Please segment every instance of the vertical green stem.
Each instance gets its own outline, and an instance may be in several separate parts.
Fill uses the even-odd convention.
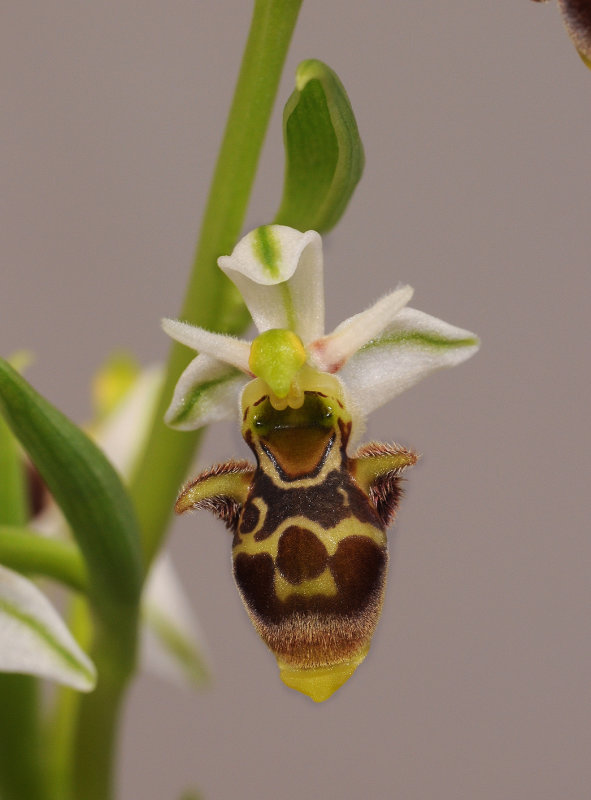
[[[0,797],[5,800],[42,800],[46,797],[43,772],[40,724],[39,683],[37,679],[26,675],[0,674]],[[26,485],[23,460],[16,441],[4,420],[0,417],[0,525],[24,525],[28,515]]]
[[[231,251],[241,231],[281,73],[302,0],[256,0],[249,35],[204,217],[193,269],[181,315],[185,319],[212,329],[236,332],[248,323],[243,309],[237,302],[231,286],[216,266],[217,256]],[[98,621],[91,655],[98,669],[99,678],[96,691],[82,697],[70,710],[79,712],[75,733],[74,797],[86,800],[108,800],[112,797],[117,729],[126,688],[134,669],[137,628],[137,609],[118,606],[109,620],[103,613]],[[144,458],[132,484],[132,492],[140,520],[147,565],[158,550],[169,518],[174,496],[191,459],[200,434],[179,434],[166,429],[161,420],[179,375],[192,355],[184,348],[173,346],[169,362],[166,381]],[[28,743],[38,752],[36,729],[38,708],[35,695],[27,688],[26,696],[15,706],[14,724],[22,726],[30,709],[32,723],[25,733],[26,741],[14,739],[21,758],[28,757]],[[36,755],[31,757],[31,770],[22,760],[16,764],[12,776],[29,783],[14,788],[11,800],[43,800]],[[64,743],[67,750],[72,732],[66,729]],[[3,706],[2,725],[7,721],[6,710],[10,706]],[[5,725],[5,731],[13,736],[16,729]],[[18,521],[3,520],[11,525]]]
[[[0,674],[0,797],[4,800],[46,800],[46,789],[42,767],[39,710],[38,681],[31,676],[12,674]]]
[[[135,663],[135,651],[137,628],[137,615],[134,609],[125,610],[119,607],[108,625],[98,622],[91,656],[97,668],[98,678],[96,689],[80,698],[78,724],[75,737],[74,790],[73,795],[76,800],[110,800],[113,796],[115,774],[117,737],[122,704],[129,681],[133,674]]]
[[[28,503],[24,465],[17,443],[5,420],[0,417],[0,523],[10,525],[25,525],[28,515]]]
[[[50,789],[50,800],[75,800],[73,789],[73,775],[76,747],[76,727],[82,694],[66,686],[61,686],[57,689],[52,710],[46,725],[45,745],[47,753],[47,776]],[[75,593],[69,603],[68,626],[75,639],[85,652],[90,649],[92,641],[92,622],[86,597]]]
[[[234,306],[234,319],[228,313],[228,306],[236,302],[231,285],[215,264],[219,256],[231,252],[241,232],[262,146],[276,95],[283,66],[302,0],[256,0],[249,34],[204,216],[193,269],[180,315],[182,319],[213,330],[236,332],[245,327],[247,320],[239,305]],[[173,345],[167,368],[167,376],[145,453],[131,487],[142,531],[146,566],[158,550],[170,516],[175,495],[186,474],[200,437],[200,433],[177,433],[164,426],[162,418],[180,374],[194,354],[179,345]]]

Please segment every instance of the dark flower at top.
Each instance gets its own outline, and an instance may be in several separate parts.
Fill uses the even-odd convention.
[[[591,0],[557,0],[561,10],[566,28],[579,54],[586,65],[591,68]],[[537,2],[546,2],[546,0],[534,0]]]

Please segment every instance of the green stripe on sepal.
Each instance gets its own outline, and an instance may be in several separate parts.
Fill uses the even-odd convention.
[[[240,374],[235,370],[226,376],[204,382],[194,387],[182,405],[174,415],[170,419],[169,423],[172,427],[179,426],[189,421],[195,416],[199,416],[200,405],[204,398],[211,392],[221,388],[233,378]]]
[[[296,73],[296,88],[285,106],[283,122],[286,159],[283,197],[275,221],[304,231],[312,229],[325,234],[335,226],[344,212],[363,171],[364,153],[354,114],[346,92],[336,73],[321,61],[312,59],[301,62]]]
[[[279,277],[279,263],[281,259],[281,251],[280,244],[274,236],[272,226],[265,225],[258,228],[253,232],[253,249],[255,257],[263,266],[265,270],[273,278]]]
[[[139,531],[131,501],[114,468],[94,443],[75,425],[39,394],[4,360],[0,358],[0,408],[14,433],[30,456],[63,512],[71,527],[88,567],[92,600],[96,608],[112,611],[118,603],[137,605],[141,589],[142,571]]]
[[[479,348],[479,339],[472,332],[452,325],[418,310],[407,306],[397,313],[389,325],[382,333],[366,342],[343,366],[339,374],[346,386],[351,403],[364,415],[372,412],[435,371],[444,368],[456,366],[472,356]]]
[[[477,337],[467,337],[454,339],[431,333],[427,333],[415,331],[401,331],[387,334],[370,341],[361,348],[360,352],[390,345],[405,345],[436,350],[441,350],[466,347],[474,347],[479,346],[480,342]]]
[[[245,375],[236,369],[210,358],[211,364],[200,374],[206,379],[201,379],[199,375],[195,377],[186,370],[176,387],[172,402],[165,416],[165,421],[169,426],[178,430],[191,430],[225,418],[231,418],[236,412],[238,395],[245,381]]]

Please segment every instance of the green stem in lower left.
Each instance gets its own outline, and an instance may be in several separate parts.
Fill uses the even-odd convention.
[[[44,775],[43,771],[40,723],[39,680],[26,675],[0,674],[0,796],[4,800],[46,800]],[[27,517],[25,476],[22,456],[16,440],[5,421],[0,416],[0,524],[6,526],[24,525]],[[5,559],[0,545],[0,563],[10,567],[9,559]]]

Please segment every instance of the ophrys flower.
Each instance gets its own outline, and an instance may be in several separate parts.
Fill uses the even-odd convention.
[[[163,327],[170,336],[200,352],[180,377],[166,419],[171,426],[188,430],[222,418],[239,419],[243,436],[257,458],[255,467],[244,461],[231,461],[204,472],[185,487],[177,501],[177,511],[206,507],[224,520],[234,534],[233,553],[235,579],[252,622],[277,659],[283,682],[319,701],[326,699],[348,679],[366,654],[382,608],[387,560],[386,529],[394,517],[400,495],[400,474],[417,460],[413,452],[401,446],[371,443],[350,454],[351,442],[360,435],[367,414],[436,369],[461,363],[478,349],[478,339],[472,334],[407,306],[413,290],[404,285],[325,335],[321,237],[312,230],[304,233],[282,226],[258,227],[239,242],[232,254],[217,261],[241,292],[260,333],[252,343],[200,329],[179,321],[164,320]]]

